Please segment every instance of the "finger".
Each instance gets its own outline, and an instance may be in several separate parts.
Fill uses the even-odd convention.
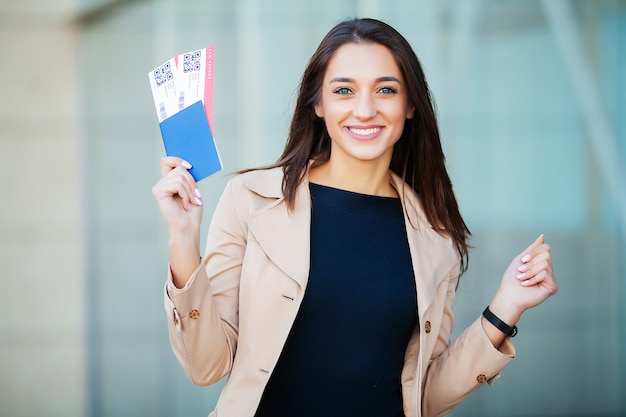
[[[160,159],[160,167],[162,176],[166,175],[175,168],[180,166],[187,170],[191,169],[192,165],[184,159],[178,157],[170,156],[165,156]]]
[[[548,291],[549,295],[555,295],[558,291],[558,286],[555,279],[553,274],[549,271],[542,271],[541,273],[529,280],[522,282],[521,285],[525,287],[531,287],[536,285],[540,285]]]
[[[536,276],[542,272],[547,271],[552,272],[552,267],[550,259],[544,259],[540,261],[533,260],[533,263],[530,267],[529,264],[522,265],[528,267],[528,269],[517,274],[516,277],[519,280],[525,280],[530,279]]]
[[[202,196],[195,181],[188,171],[180,165],[172,170],[169,174],[161,179],[153,188],[153,194],[157,200],[164,198],[179,198],[184,209],[188,211],[190,203],[197,206],[202,206]]]
[[[192,191],[184,177],[180,176],[170,176],[165,177],[154,186],[152,191],[154,196],[157,201],[173,199],[174,200],[178,200],[183,208],[187,210],[191,193]]]
[[[178,158],[180,163],[178,166],[171,171],[173,176],[182,181],[182,185],[186,188],[188,197],[188,201],[195,205],[202,205],[202,196],[200,191],[195,180],[188,170],[187,166],[190,166],[186,161]]]
[[[533,258],[535,250],[545,242],[545,239],[543,234],[541,234],[528,248],[524,250],[520,256],[521,256],[521,260],[524,264],[528,262]]]
[[[202,199],[202,195],[194,178],[189,172],[184,164],[187,161],[183,161],[183,166],[176,168],[182,170],[182,175],[185,181],[188,188],[189,194],[189,201],[193,204],[199,206],[203,205]]]
[[[173,197],[179,199],[180,199],[183,209],[187,211],[191,211],[191,206],[202,206],[204,201],[200,198],[193,192],[189,192],[186,188],[185,191],[180,191]]]
[[[538,265],[542,262],[546,262],[551,265],[552,261],[550,251],[550,245],[544,244],[535,249],[535,253],[528,262],[522,264],[517,267],[517,271],[521,273],[525,273],[529,272],[534,265]]]
[[[538,274],[537,274],[532,277],[521,282],[521,285],[526,287],[536,285],[545,281],[548,277],[548,271],[543,270]]]

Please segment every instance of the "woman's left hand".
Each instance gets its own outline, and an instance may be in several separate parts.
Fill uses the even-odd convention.
[[[490,309],[504,321],[510,323],[516,323],[524,311],[540,304],[559,290],[552,269],[552,260],[549,245],[545,243],[543,234],[541,235],[525,250],[513,259],[503,276],[498,290],[490,305]]]

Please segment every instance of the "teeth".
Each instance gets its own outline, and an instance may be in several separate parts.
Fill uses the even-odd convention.
[[[381,130],[381,128],[372,128],[364,129],[354,128],[350,128],[351,131],[357,135],[366,136],[374,134]]]

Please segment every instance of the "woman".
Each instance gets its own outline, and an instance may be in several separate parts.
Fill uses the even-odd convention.
[[[203,259],[199,250],[202,200],[186,161],[173,157],[161,158],[162,178],[152,190],[169,230],[170,271],[165,300],[172,348],[190,379],[196,384],[209,385],[229,375],[212,416],[390,416],[436,416],[445,414],[485,382],[492,382],[516,354],[510,339],[521,314],[557,291],[548,247],[541,236],[512,261],[486,311],[450,345],[456,285],[466,265],[469,231],[460,215],[446,170],[433,108],[419,61],[405,39],[390,26],[370,18],[341,22],[326,35],[305,69],[285,151],[275,165],[240,173],[229,182],[214,213]]]

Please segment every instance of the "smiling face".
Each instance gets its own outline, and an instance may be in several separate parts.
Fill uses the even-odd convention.
[[[358,162],[372,162],[389,165],[394,145],[401,136],[406,118],[413,118],[414,109],[409,106],[405,84],[399,68],[391,52],[383,45],[372,43],[348,43],[338,49],[329,63],[323,80],[321,100],[315,107],[316,116],[323,118],[331,140],[331,162],[342,162],[349,165]]]

